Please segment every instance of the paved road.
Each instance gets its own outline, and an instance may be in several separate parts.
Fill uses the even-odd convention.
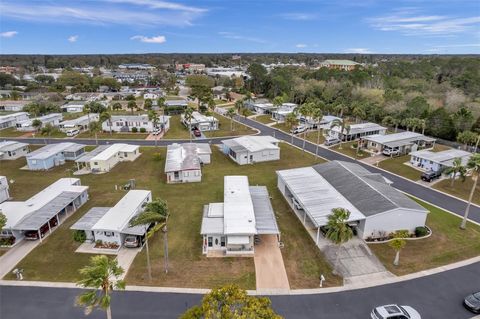
[[[387,285],[364,289],[326,294],[283,296],[271,296],[274,309],[286,318],[312,319],[310,318],[343,319],[367,318],[372,307],[383,304],[396,303],[411,305],[421,313],[423,319],[462,319],[471,318],[472,314],[462,307],[462,301],[464,296],[476,290],[480,290],[480,266],[478,263],[453,270],[413,280]],[[82,309],[74,307],[75,296],[79,294],[80,290],[76,289],[0,286],[0,319],[13,319],[34,318],[38,319],[63,318],[83,318]],[[164,293],[132,292],[118,292],[113,297],[112,311],[114,319],[131,318],[176,318],[189,307],[200,301],[201,295]],[[105,318],[105,314],[97,311],[88,317],[92,319]]]
[[[417,197],[423,200],[450,211],[462,217],[467,204],[464,201],[451,197],[409,180],[376,168],[359,161],[356,162],[365,167],[370,171],[380,173],[393,182],[393,186],[402,191]],[[259,130],[261,135],[274,135],[277,138],[291,143],[291,136],[283,132],[247,118],[237,116],[236,119],[240,122],[246,124]],[[341,160],[354,162],[354,160],[341,154],[334,152],[322,147],[318,147],[318,155],[328,160]],[[95,145],[97,141],[90,139],[47,139],[47,143],[57,143],[70,141],[71,142],[83,143],[87,145]],[[156,141],[146,140],[121,140],[123,142],[143,146],[154,146]],[[480,223],[480,207],[472,206],[470,210],[469,220],[470,219]],[[175,142],[182,143],[190,140],[157,140],[158,146],[165,146]],[[194,142],[203,143],[219,143],[223,138],[216,138],[198,139]],[[34,144],[45,144],[45,138],[29,138],[28,142]],[[316,145],[307,141],[304,146],[310,152],[315,153],[316,149]],[[107,144],[118,143],[119,140],[99,139],[97,144]],[[303,140],[295,137],[293,137],[293,144],[300,147],[303,145]],[[0,140],[6,139],[7,140],[26,140],[21,138],[0,138]]]

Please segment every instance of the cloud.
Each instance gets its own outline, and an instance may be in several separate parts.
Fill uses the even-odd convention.
[[[193,21],[203,15],[208,10],[191,6],[187,6],[171,2],[148,0],[113,0],[83,1],[73,0],[65,4],[54,5],[53,2],[44,0],[28,2],[25,0],[5,0],[0,3],[0,12],[2,12],[2,16],[17,20],[43,22],[56,24],[61,23],[70,24],[117,25],[154,26],[162,25],[183,26],[193,25]]]
[[[301,21],[305,21],[314,20],[318,17],[316,15],[308,13],[286,13],[279,16],[283,18],[284,19],[288,20]]]
[[[7,32],[2,32],[0,33],[0,37],[5,38],[11,38],[17,35],[19,33],[16,31],[5,31]]]
[[[77,41],[79,36],[77,35],[73,35],[69,37],[68,38],[67,40],[72,43],[76,42]]]
[[[366,54],[370,54],[374,53],[374,52],[367,48],[350,48],[343,51],[346,53]]]
[[[451,36],[451,35],[473,31],[480,26],[480,17],[455,17],[436,15],[422,15],[418,14],[418,10],[414,8],[396,10],[393,14],[380,17],[370,18],[366,21],[374,28],[383,31],[398,31],[405,35],[412,36],[416,35],[425,36]]]
[[[149,43],[154,43],[158,44],[165,43],[166,41],[166,37],[164,36],[154,36],[150,37],[139,35],[137,35],[130,38],[132,40],[139,40],[140,42]]]
[[[301,43],[300,43],[298,44],[296,44],[295,47],[298,48],[305,48],[309,45]]]
[[[245,36],[236,34],[237,33],[221,31],[223,32],[218,32],[218,34],[224,38],[229,39],[237,40],[246,41],[264,44],[267,43],[266,41],[258,38]]]

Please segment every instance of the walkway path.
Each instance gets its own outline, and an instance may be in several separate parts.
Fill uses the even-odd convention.
[[[6,275],[29,253],[36,247],[40,244],[40,240],[32,241],[23,240],[13,247],[8,250],[5,254],[0,257],[0,278],[2,278]]]
[[[122,267],[124,269],[124,273],[121,277],[123,280],[127,274],[130,267],[137,254],[141,251],[141,248],[128,248],[122,247],[119,251],[117,255],[117,257],[118,265]]]
[[[281,251],[279,247],[277,239],[275,235],[260,235],[261,243],[255,246],[255,253],[254,257],[256,280],[256,289],[261,293],[267,293],[270,291],[282,291],[287,292],[290,288],[287,275],[284,264]]]

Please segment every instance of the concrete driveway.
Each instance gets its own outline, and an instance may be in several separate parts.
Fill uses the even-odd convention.
[[[261,243],[255,246],[255,251],[254,258],[256,278],[256,289],[262,292],[275,291],[287,291],[290,289],[288,279],[283,260],[280,248],[279,247],[276,235],[260,235]]]
[[[32,241],[23,240],[13,247],[10,248],[5,254],[0,257],[0,278],[2,278],[10,272],[22,259],[36,247],[40,244],[40,240]]]

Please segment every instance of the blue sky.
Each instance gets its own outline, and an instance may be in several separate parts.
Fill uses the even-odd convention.
[[[356,1],[336,0],[225,0],[170,1],[152,0],[49,0],[1,0],[0,5],[0,53],[49,54],[126,53],[214,52],[271,52],[408,53],[422,54],[439,53],[480,53],[480,0],[360,0]]]

